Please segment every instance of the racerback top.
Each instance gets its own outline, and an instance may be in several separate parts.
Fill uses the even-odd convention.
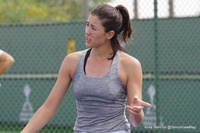
[[[121,130],[127,130],[127,132],[130,132],[130,125],[126,117],[125,112],[125,106],[127,95],[126,89],[122,83],[118,74],[119,58],[120,51],[117,52],[108,71],[104,76],[100,77],[91,77],[86,75],[84,71],[84,61],[86,54],[87,50],[85,50],[80,57],[79,61],[77,65],[75,73],[73,77],[73,89],[76,100],[77,116],[74,128],[75,133],[81,132],[94,133],[104,133],[116,131]]]

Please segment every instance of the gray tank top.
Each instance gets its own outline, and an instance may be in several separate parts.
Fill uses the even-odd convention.
[[[91,77],[87,76],[84,72],[84,61],[87,50],[85,50],[81,56],[78,63],[73,79],[73,89],[76,100],[77,116],[74,128],[75,133],[81,132],[94,133],[104,133],[116,131],[121,130],[125,130],[129,133],[130,131],[130,125],[126,117],[125,112],[125,106],[127,95],[126,89],[123,85],[120,79],[118,74],[119,56],[120,51],[117,52],[108,71],[104,76],[100,77]]]

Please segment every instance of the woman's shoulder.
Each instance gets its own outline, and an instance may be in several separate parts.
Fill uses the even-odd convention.
[[[124,52],[120,52],[120,62],[122,66],[129,67],[138,67],[136,66],[140,67],[141,65],[140,61],[136,58]]]
[[[139,74],[140,76],[142,72],[142,68],[139,60],[136,58],[124,52],[120,52],[119,67],[120,68],[119,71],[120,77],[122,81],[125,84],[123,85],[127,85],[128,81],[132,81],[131,79],[138,77],[139,77]]]
[[[67,55],[66,54],[65,61],[72,63],[73,62],[77,62],[80,58],[80,57],[83,53],[84,52],[86,51],[85,50],[79,51],[78,51],[71,53]]]
[[[69,72],[71,77],[73,77],[75,70],[81,56],[84,51],[83,49],[83,51],[79,51],[71,53],[67,55],[66,56],[64,60],[63,61],[61,68],[63,70]]]
[[[85,50],[81,51],[78,51],[71,53],[67,55],[66,56],[63,62],[65,64],[73,68],[77,66],[75,65],[77,65],[79,60],[81,56],[84,51]]]

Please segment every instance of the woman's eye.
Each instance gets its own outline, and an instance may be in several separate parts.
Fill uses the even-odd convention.
[[[92,25],[90,25],[87,21],[86,26],[89,27],[90,27],[94,30],[96,30],[96,28]]]
[[[91,27],[93,30],[97,30],[95,26],[92,25]]]

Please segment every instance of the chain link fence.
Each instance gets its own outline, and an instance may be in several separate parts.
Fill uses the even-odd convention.
[[[28,3],[22,0],[7,0],[9,1],[0,0],[0,49],[10,53],[15,58],[15,62],[8,72],[0,76],[0,133],[15,133],[19,132],[29,120],[38,108],[43,104],[50,92],[57,78],[57,74],[62,61],[66,55],[74,51],[86,49],[84,40],[85,19],[92,8],[101,3],[107,3],[114,6],[121,4],[127,7],[131,16],[132,25],[136,32],[133,36],[133,40],[129,42],[126,48],[129,54],[139,59],[142,65],[144,77],[143,84],[143,99],[153,104],[152,108],[144,108],[145,118],[142,124],[137,128],[132,127],[132,133],[196,133],[200,132],[199,108],[200,69],[200,4],[200,0],[116,0],[112,1],[84,0],[52,0],[51,2],[44,0],[28,1]],[[76,116],[75,101],[71,85],[69,90],[61,104],[55,116],[39,133],[72,133]]]

